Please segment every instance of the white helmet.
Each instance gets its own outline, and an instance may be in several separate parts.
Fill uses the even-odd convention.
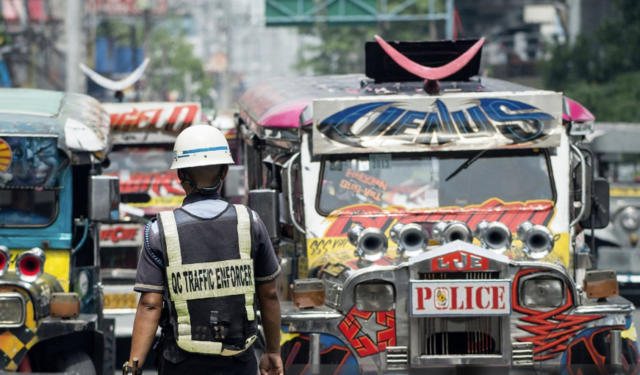
[[[228,143],[223,133],[218,129],[213,126],[207,125],[194,125],[187,128],[180,133],[175,141],[173,155],[172,170],[177,169],[188,168],[201,166],[227,164],[234,164]]]

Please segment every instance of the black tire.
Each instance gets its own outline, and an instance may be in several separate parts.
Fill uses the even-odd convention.
[[[57,371],[66,372],[70,374],[87,375],[97,375],[96,370],[91,358],[86,353],[77,351],[73,352],[65,352],[58,355],[55,361]]]

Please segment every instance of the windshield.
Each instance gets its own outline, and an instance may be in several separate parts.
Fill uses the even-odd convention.
[[[607,153],[599,155],[599,163],[600,175],[606,178],[611,183],[640,183],[640,154]]]
[[[554,200],[554,195],[546,155],[542,153],[533,153],[525,155],[498,156],[485,153],[449,180],[444,180],[477,153],[472,153],[464,157],[433,157],[422,155],[375,154],[359,156],[351,159],[324,160],[318,204],[319,211],[324,214],[352,205],[365,203],[374,204],[382,208],[393,206],[401,206],[407,209],[478,205],[492,198],[497,198],[505,202],[523,202],[531,200]]]
[[[12,189],[0,189],[0,226],[45,226],[51,223],[57,215],[56,192],[55,190]]]
[[[145,172],[147,173],[162,172],[169,170],[172,162],[173,151],[160,148],[133,148],[124,150],[114,151],[109,154],[110,165],[105,171],[106,173],[121,172]]]

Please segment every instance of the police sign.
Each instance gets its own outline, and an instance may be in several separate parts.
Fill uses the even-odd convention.
[[[485,280],[479,281],[447,280],[445,281],[415,281],[411,283],[411,316],[436,316],[453,315],[464,316],[487,315],[511,315],[510,280]]]

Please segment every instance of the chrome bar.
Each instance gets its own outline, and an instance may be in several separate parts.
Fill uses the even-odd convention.
[[[321,373],[320,370],[320,334],[316,333],[312,333],[310,336],[309,355],[310,365],[309,369],[310,371],[310,375],[318,375]]]

